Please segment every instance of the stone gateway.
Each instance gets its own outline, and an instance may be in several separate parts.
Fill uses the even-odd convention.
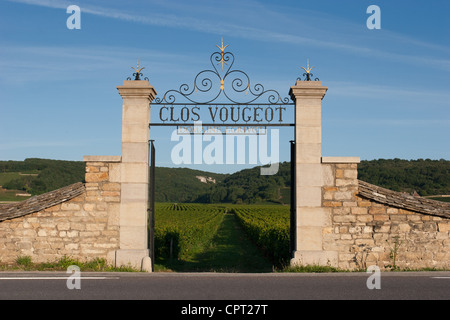
[[[299,80],[289,90],[292,103],[286,102],[272,93],[275,102],[263,105],[237,104],[225,107],[218,104],[208,106],[212,122],[237,122],[261,124],[284,121],[284,110],[288,104],[295,109],[294,137],[295,141],[295,206],[293,224],[296,239],[292,245],[292,265],[329,265],[345,269],[364,269],[373,264],[383,269],[393,266],[412,269],[431,268],[450,269],[450,204],[402,194],[381,188],[358,180],[358,157],[322,157],[322,101],[328,89],[319,81],[311,81]],[[153,266],[150,259],[148,214],[149,192],[149,170],[150,112],[152,104],[157,105],[160,121],[180,122],[200,120],[199,110],[193,105],[176,108],[165,100],[170,94],[158,100],[155,88],[146,80],[136,80],[126,80],[117,89],[122,98],[122,154],[118,156],[85,156],[86,168],[85,181],[45,194],[33,197],[20,203],[0,204],[0,263],[13,262],[20,256],[30,256],[34,262],[55,261],[65,256],[81,260],[103,258],[115,266],[129,266],[150,272]],[[227,84],[240,84],[238,88],[248,99],[255,87],[227,79],[232,73],[229,69],[221,73],[216,69],[208,71],[220,77],[219,95],[226,93]],[[214,53],[220,61],[232,55],[223,51]],[[185,312],[201,312],[212,315],[214,310],[192,309]],[[202,91],[200,85],[210,83],[198,81],[191,92]],[[263,95],[258,91],[257,98]]]

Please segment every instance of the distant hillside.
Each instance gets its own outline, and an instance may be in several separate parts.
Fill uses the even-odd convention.
[[[219,174],[184,168],[176,168],[156,167],[156,194],[155,201],[160,202],[190,202],[213,203],[223,202],[236,203],[258,203],[265,202],[289,204],[290,192],[290,162],[280,163],[278,174],[271,176],[260,176],[260,167],[243,170],[232,174]],[[422,160],[380,159],[378,160],[362,161],[358,166],[358,179],[393,190],[410,193],[416,191],[422,196],[450,194],[450,160]],[[28,192],[34,195],[54,190],[76,182],[83,181],[85,169],[84,162],[41,159],[27,159],[23,161],[0,161],[0,183],[4,188]]]
[[[216,185],[221,185],[228,175],[207,172],[185,168],[176,168],[156,167],[155,174],[155,202],[205,202],[204,198],[205,194],[209,194]]]
[[[80,161],[68,161],[31,158],[22,161],[0,161],[0,175],[3,188],[24,191],[34,195],[40,194],[61,188],[70,184],[84,180],[85,168],[85,163]],[[10,173],[18,173],[15,175]]]
[[[257,167],[240,171],[232,174],[227,177],[222,184],[213,187],[210,194],[204,198],[205,202],[255,203],[263,202],[267,201],[272,202],[280,202],[289,203],[289,201],[281,201],[280,190],[290,186],[290,162],[284,162],[279,164],[279,169],[276,175],[260,175],[260,167]]]
[[[396,191],[406,192],[410,193],[416,191],[420,196],[437,195],[446,195],[450,194],[450,161],[442,159],[440,160],[420,159],[416,160],[386,159],[377,159],[379,160],[363,161],[358,165],[358,178],[363,181]]]
[[[420,159],[416,160],[385,159],[362,161],[358,166],[358,179],[395,191],[411,193],[415,191],[421,196],[438,195],[450,195],[450,161],[441,159],[441,160]],[[290,162],[280,163],[279,172],[274,176],[260,176],[260,167],[240,171],[231,175],[225,179],[223,184],[215,186],[204,200],[208,202],[215,202],[252,203],[265,201],[289,204],[290,172]],[[449,199],[442,199],[435,199],[444,201]]]
[[[22,161],[0,161],[0,184],[4,189],[21,191],[36,195],[51,191],[77,182],[84,181],[85,169],[85,163],[80,161],[67,161],[33,158]],[[161,202],[197,202],[199,198],[210,192],[211,188],[217,184],[221,184],[227,175],[212,173],[184,168],[173,168],[157,167],[155,184],[157,189],[156,196],[156,201]]]

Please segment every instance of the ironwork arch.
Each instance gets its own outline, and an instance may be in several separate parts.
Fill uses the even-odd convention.
[[[274,105],[278,104],[285,105],[293,104],[290,97],[282,98],[278,91],[272,89],[266,90],[262,84],[258,83],[253,85],[250,78],[247,73],[241,70],[232,69],[236,58],[233,53],[225,50],[228,46],[223,47],[223,39],[222,42],[222,47],[216,46],[221,50],[212,53],[210,57],[211,69],[202,70],[195,76],[192,87],[185,83],[180,85],[179,89],[173,89],[166,91],[162,98],[158,97],[154,99],[153,104],[159,105],[166,104],[190,104],[203,105],[217,102],[219,98],[223,97],[227,103],[243,105],[246,104],[257,104],[261,105],[265,104]],[[199,101],[197,94],[211,93]],[[237,93],[243,100],[239,101],[234,97]],[[221,63],[221,69],[217,67]],[[180,103],[179,98],[184,99]]]

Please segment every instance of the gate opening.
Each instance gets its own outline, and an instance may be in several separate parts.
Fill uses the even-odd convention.
[[[174,164],[236,164],[243,164],[247,161],[256,165],[257,154],[271,166],[260,168],[260,176],[272,176],[278,173],[279,159],[275,161],[268,156],[270,150],[271,157],[279,146],[279,136],[272,133],[277,131],[276,127],[294,127],[296,123],[292,122],[295,105],[289,97],[284,98],[275,90],[266,90],[262,84],[252,84],[249,76],[244,71],[232,69],[236,57],[230,52],[226,51],[223,42],[219,52],[212,53],[210,57],[211,69],[201,71],[194,78],[193,85],[183,84],[177,89],[168,90],[162,97],[156,97],[152,103],[152,118],[160,121],[149,123],[149,128],[160,127],[173,127],[172,141],[181,141],[172,151],[171,159]],[[153,261],[159,262],[158,256],[164,255],[171,261],[170,266],[199,267],[194,261],[180,261],[180,255],[195,249],[195,240],[189,237],[203,237],[202,232],[186,231],[184,235],[180,229],[190,224],[184,219],[200,219],[203,226],[217,219],[221,223],[213,236],[219,238],[240,228],[259,248],[266,248],[272,242],[270,257],[272,263],[283,255],[283,263],[288,263],[295,249],[295,224],[296,218],[295,195],[295,140],[290,140],[290,204],[281,208],[286,212],[280,213],[286,221],[280,223],[276,222],[275,205],[268,205],[264,213],[263,205],[251,210],[233,203],[223,203],[205,204],[202,210],[198,204],[179,203],[161,204],[155,202],[155,181],[158,173],[155,167],[155,147],[158,143],[157,139],[151,141],[151,152],[149,222],[149,246]],[[263,218],[271,220],[266,223],[273,231],[267,231],[265,243],[257,243],[255,234],[251,234],[256,227],[251,225],[252,221],[259,221],[261,231]],[[158,220],[159,211],[163,211],[174,219],[179,219],[178,225]],[[202,256],[206,266],[200,267],[204,272],[209,266],[215,266],[210,257]],[[202,215],[199,211],[220,211],[219,215]],[[210,252],[219,261],[228,260],[217,253]],[[191,212],[188,218],[182,216],[182,211]],[[202,141],[209,141],[208,145],[203,149]],[[285,223],[284,230],[279,224]],[[211,241],[207,236],[204,241]],[[257,265],[251,270],[258,270]],[[221,150],[226,149],[225,156]],[[212,203],[216,199],[209,199]]]

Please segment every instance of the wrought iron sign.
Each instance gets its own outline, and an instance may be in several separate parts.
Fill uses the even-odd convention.
[[[221,51],[213,52],[210,57],[212,68],[198,73],[194,79],[193,85],[183,84],[177,89],[168,90],[162,97],[156,97],[151,106],[159,108],[158,115],[161,122],[149,124],[157,126],[192,125],[200,120],[204,125],[225,126],[291,126],[295,124],[287,122],[288,118],[286,111],[288,106],[295,106],[289,97],[282,98],[276,90],[266,90],[262,84],[253,85],[248,75],[243,71],[233,69],[235,58],[232,52],[225,51],[228,45],[224,46],[222,38],[221,46],[216,47]]]

